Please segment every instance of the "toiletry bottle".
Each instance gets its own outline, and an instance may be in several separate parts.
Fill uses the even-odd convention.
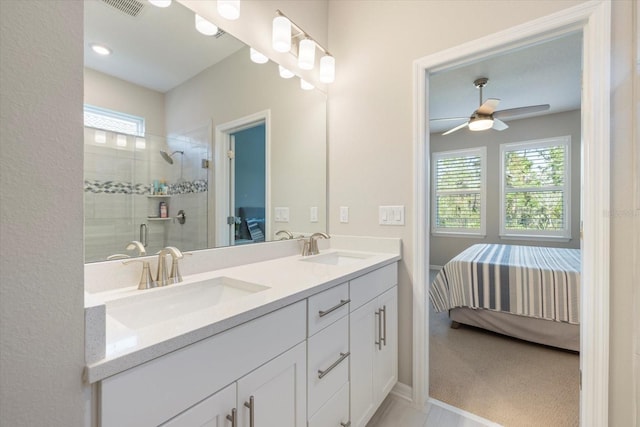
[[[167,203],[163,201],[159,203],[159,214],[160,218],[167,218],[168,216],[168,212]]]

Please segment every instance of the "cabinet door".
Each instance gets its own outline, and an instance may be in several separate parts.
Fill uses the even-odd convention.
[[[381,324],[382,329],[379,333],[383,339],[383,343],[380,349],[376,346],[374,362],[374,386],[376,407],[379,405],[392,389],[397,381],[397,303],[397,287],[394,287],[377,298],[377,305],[376,309],[382,312]]]
[[[377,335],[376,323],[378,319],[375,315],[378,300],[374,299],[351,313],[350,318],[350,387],[351,420],[353,427],[364,427],[376,410],[374,395],[374,356],[377,351],[376,341]]]
[[[268,427],[272,426],[285,427],[303,427],[306,423],[306,343],[302,342],[296,346],[237,381],[238,389],[238,426],[245,427],[251,427],[251,414],[256,427]]]
[[[233,410],[236,406],[236,383],[232,384],[170,420],[162,425],[162,427],[226,427],[232,425],[227,419],[227,415],[231,416]]]

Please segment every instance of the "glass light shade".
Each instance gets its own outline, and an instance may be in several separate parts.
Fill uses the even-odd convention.
[[[116,145],[119,147],[126,147],[127,145],[126,136],[124,135],[118,134],[116,138]]]
[[[164,8],[171,6],[172,0],[148,0],[149,3],[157,7]]]
[[[105,55],[110,55],[112,51],[107,47],[103,45],[93,43],[91,44],[90,45],[91,49],[97,54],[107,56]]]
[[[240,0],[217,0],[217,10],[220,15],[224,18],[230,20],[235,20],[239,18],[240,14]]]
[[[319,80],[323,83],[330,83],[334,82],[335,78],[335,57],[328,55],[324,55],[320,60],[320,69]]]
[[[215,35],[218,31],[218,27],[214,24],[206,19],[196,14],[195,17],[195,25],[197,30],[201,33],[205,35],[210,36]]]
[[[264,55],[258,51],[253,48],[250,48],[250,58],[252,62],[260,64],[264,64],[264,63],[268,62],[268,57]]]
[[[291,22],[286,17],[282,16],[278,16],[273,19],[272,34],[272,45],[274,49],[279,52],[289,52],[291,49]]]
[[[471,120],[468,125],[469,130],[474,131],[480,131],[490,129],[493,125],[493,119],[489,118],[480,118],[475,120]]]
[[[299,42],[298,61],[298,65],[301,69],[305,70],[309,70],[313,69],[315,61],[315,42],[310,39],[304,39]]]
[[[294,75],[295,74],[281,65],[279,65],[279,73],[280,77],[287,79],[292,78]]]
[[[310,83],[301,78],[300,81],[300,83],[301,89],[306,90],[312,90],[316,87]]]

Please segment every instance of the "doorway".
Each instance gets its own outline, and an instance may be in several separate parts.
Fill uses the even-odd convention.
[[[579,231],[583,237],[582,252],[581,309],[581,376],[580,419],[583,426],[606,425],[608,419],[609,237],[608,221],[605,215],[609,208],[609,81],[610,59],[610,4],[606,2],[589,2],[421,59],[414,62],[415,120],[416,124],[414,154],[416,160],[414,177],[416,230],[414,244],[415,261],[414,268],[414,320],[413,402],[418,405],[426,404],[428,397],[428,299],[427,294],[429,255],[429,145],[428,108],[429,74],[435,70],[442,69],[504,51],[578,30],[583,32],[583,41],[582,148],[582,226]]]

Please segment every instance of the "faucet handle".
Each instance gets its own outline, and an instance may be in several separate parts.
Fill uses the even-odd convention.
[[[126,265],[135,262],[141,262],[143,266],[142,273],[139,281],[138,288],[140,290],[148,289],[153,288],[157,286],[157,282],[153,280],[152,275],[150,271],[150,266],[148,261],[139,259],[131,259],[133,260],[123,261],[123,264]]]

